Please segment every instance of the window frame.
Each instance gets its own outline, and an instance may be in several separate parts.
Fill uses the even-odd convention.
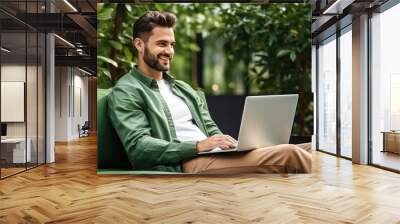
[[[315,133],[316,137],[315,139],[316,143],[316,150],[324,153],[348,160],[352,161],[352,158],[342,155],[341,150],[341,129],[340,106],[341,101],[340,96],[340,88],[341,74],[340,59],[341,61],[340,52],[340,37],[348,32],[352,32],[352,28],[348,29],[352,24],[352,15],[347,15],[332,25],[319,35],[316,39],[317,41],[315,45],[316,47],[315,61],[316,61],[316,99],[315,98],[316,104],[315,108],[316,110],[316,129]],[[319,137],[319,124],[320,120],[319,115],[319,95],[320,91],[319,89],[320,85],[319,67],[320,69],[319,58],[319,50],[320,45],[327,41],[336,41],[336,92],[336,152],[334,153],[328,151],[320,148]],[[328,39],[335,35],[336,35],[334,39],[330,40]]]

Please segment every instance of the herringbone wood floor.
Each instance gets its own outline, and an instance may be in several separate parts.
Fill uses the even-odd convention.
[[[101,176],[96,174],[96,141],[94,136],[66,144],[56,144],[56,163],[40,167],[0,181],[0,223],[159,223],[368,223],[375,224],[400,223],[400,175],[372,167],[355,165],[348,161],[318,152],[314,152],[312,174],[282,176],[276,175],[196,176],[189,177],[165,176]]]

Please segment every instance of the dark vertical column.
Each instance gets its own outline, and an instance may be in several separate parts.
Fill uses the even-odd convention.
[[[27,135],[28,130],[27,128],[28,124],[27,117],[27,94],[28,68],[28,27],[26,22],[25,24],[25,76],[24,95],[24,112],[25,132],[25,170],[27,170],[27,157],[28,155],[27,150],[28,146]],[[27,7],[28,1],[26,0],[25,3],[25,21],[27,21]]]
[[[39,31],[40,30],[36,31],[36,60],[37,58],[36,65],[36,166],[40,165],[39,164]],[[36,12],[39,16],[39,1],[37,0],[36,3]],[[36,19],[37,18],[39,18],[37,15]]]
[[[338,25],[336,33],[336,154],[341,157],[341,117],[340,110],[341,112],[340,104],[341,100],[340,93],[341,72],[340,55],[340,40],[341,32]]]
[[[316,64],[316,73],[315,86],[316,92],[315,96],[316,96],[315,100],[316,118],[316,148],[318,151],[319,147],[319,107],[318,109],[319,103],[319,64],[319,44],[317,44],[316,47]]]
[[[203,88],[204,88],[204,59],[204,41],[201,33],[197,33],[196,36],[196,42],[200,49],[196,54],[196,79],[198,87]]]
[[[68,118],[71,117],[71,84],[72,86],[71,79],[71,69],[70,71],[69,67],[67,67],[67,70],[66,70],[68,74]]]
[[[89,76],[88,79],[88,90],[89,96],[88,100],[89,108],[89,119],[90,131],[92,132],[96,132],[97,127],[96,124],[96,108],[97,102],[96,95],[97,87],[96,76]]]
[[[2,75],[1,71],[2,63],[2,53],[0,49],[0,124],[2,124],[1,119],[1,109],[2,111],[1,104],[1,83]],[[0,179],[2,179],[2,173],[1,175],[2,167],[2,161],[1,163],[2,159],[1,158],[2,158],[1,154],[2,150],[2,144],[0,144],[0,174]],[[0,22],[0,47],[2,47],[2,22]]]
[[[75,118],[75,90],[75,71],[74,67],[71,67],[71,77],[72,81],[71,79],[72,84],[71,91],[71,96],[72,112],[72,116],[74,120]]]
[[[367,83],[368,87],[367,92],[367,105],[368,103],[367,118],[368,122],[367,123],[367,139],[368,143],[367,164],[372,164],[373,162],[372,133],[372,99],[371,93],[372,95],[371,89],[372,81],[371,77],[372,73],[372,64],[371,60],[372,52],[372,44],[371,39],[372,35],[371,24],[372,15],[372,11],[368,11],[367,26],[367,49],[368,47],[367,54],[367,67],[368,65],[367,74]],[[385,145],[384,148],[386,148]]]
[[[44,102],[43,100],[44,106],[44,137],[43,135],[44,141],[44,163],[47,163],[47,123],[48,125],[47,118],[47,73],[48,75],[47,70],[47,45],[48,41],[47,39],[49,34],[46,31],[44,34],[44,54],[42,58],[44,58],[44,67],[42,68],[42,72],[44,72],[44,77],[41,78],[44,79]],[[48,0],[45,0],[45,13],[48,13],[48,5],[51,3],[48,3]]]

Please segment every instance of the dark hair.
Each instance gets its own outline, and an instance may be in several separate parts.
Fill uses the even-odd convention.
[[[152,11],[148,11],[143,15],[134,23],[133,30],[133,38],[140,38],[147,42],[149,35],[154,28],[158,26],[161,27],[174,28],[176,20],[176,16],[174,14],[167,12]]]

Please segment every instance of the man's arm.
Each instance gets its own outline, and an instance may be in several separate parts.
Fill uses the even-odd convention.
[[[199,106],[200,108],[200,114],[204,122],[205,127],[207,131],[210,135],[211,136],[219,134],[223,134],[218,127],[211,117],[211,116],[209,112],[205,96],[204,92],[199,89],[198,88],[197,92],[201,100],[201,102]]]
[[[108,97],[108,113],[112,123],[127,153],[128,158],[133,165],[133,166],[144,167],[151,167],[162,164],[178,164],[185,160],[190,159],[195,157],[197,153],[196,146],[196,141],[176,142],[169,142],[164,140],[151,137],[151,128],[148,120],[144,112],[145,108],[137,91],[130,89],[126,91],[122,88],[115,88]]]

